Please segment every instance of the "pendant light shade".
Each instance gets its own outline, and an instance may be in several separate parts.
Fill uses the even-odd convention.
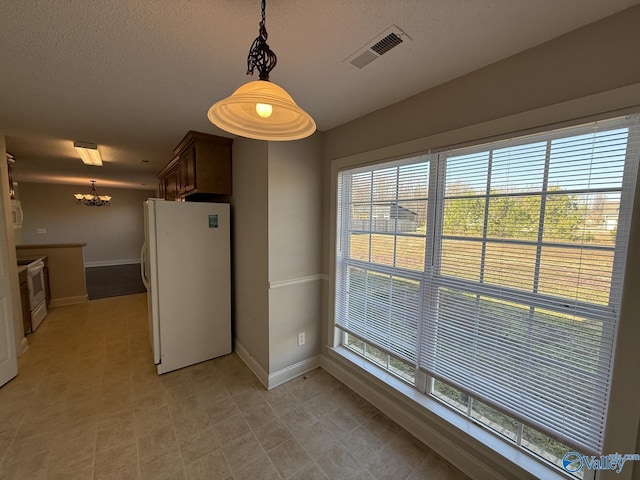
[[[245,137],[254,139],[278,141],[286,141],[304,138],[314,133],[316,125],[312,117],[297,105],[290,95],[281,87],[267,80],[256,80],[241,86],[230,96],[214,104],[208,111],[208,117],[210,121],[223,130]]]
[[[268,37],[266,26],[266,0],[261,0],[261,11],[262,17],[259,27],[259,34],[251,46],[247,60],[247,74],[252,76],[254,69],[258,70],[260,80],[250,82],[240,87],[230,96],[214,104],[208,111],[208,119],[219,128],[234,134],[253,139],[276,141],[285,141],[301,139],[307,137],[315,132],[316,126],[312,117],[297,105],[291,96],[281,87],[269,81],[269,74],[277,63],[277,57],[266,42]]]

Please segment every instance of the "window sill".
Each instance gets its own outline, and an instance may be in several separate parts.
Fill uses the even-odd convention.
[[[373,390],[376,398],[372,401],[367,397],[375,406],[472,478],[512,478],[532,479],[565,480],[572,478],[540,463],[527,454],[467,419],[455,413],[437,401],[419,392],[399,379],[356,354],[343,347],[328,348],[326,359],[347,374],[347,378],[334,371],[332,365],[327,365],[327,369],[360,394],[361,388]],[[429,445],[414,422],[403,422],[401,417],[417,419],[427,430],[434,430],[445,436],[454,446],[472,457],[472,462],[485,464],[483,471],[467,471],[456,463],[457,458],[450,451],[446,452],[441,445]],[[355,380],[359,385],[350,385],[349,377]]]

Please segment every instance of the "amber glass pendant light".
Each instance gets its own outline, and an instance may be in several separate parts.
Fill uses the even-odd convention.
[[[297,105],[291,96],[282,88],[269,80],[269,75],[277,62],[277,58],[266,42],[268,37],[265,22],[265,0],[261,1],[262,20],[259,25],[259,35],[252,44],[247,59],[247,75],[253,75],[254,69],[258,69],[260,79],[241,86],[230,96],[214,104],[208,111],[208,117],[211,122],[225,131],[248,138],[273,141],[284,141],[295,140],[307,137],[315,132],[316,126],[312,117]]]

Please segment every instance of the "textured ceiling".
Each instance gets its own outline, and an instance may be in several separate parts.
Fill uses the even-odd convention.
[[[7,149],[16,157],[15,180],[83,184],[95,178],[100,186],[155,187],[155,174],[171,157],[172,150],[189,129],[229,136],[209,123],[205,115],[210,105],[246,82],[246,56],[260,20],[259,0],[3,0],[0,4],[0,132],[5,132]],[[324,131],[637,4],[640,0],[268,0],[267,5],[268,42],[279,58],[270,79],[287,89],[294,99],[315,118],[319,129]],[[412,39],[360,70],[344,60],[393,24],[398,26]],[[97,143],[104,160],[104,167],[83,166],[72,147],[73,139]]]

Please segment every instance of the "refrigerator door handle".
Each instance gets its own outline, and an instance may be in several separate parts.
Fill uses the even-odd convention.
[[[146,242],[142,244],[141,253],[141,278],[144,285],[147,290],[148,292],[149,290],[149,283],[146,274],[145,263],[146,265],[145,258],[146,246]]]

